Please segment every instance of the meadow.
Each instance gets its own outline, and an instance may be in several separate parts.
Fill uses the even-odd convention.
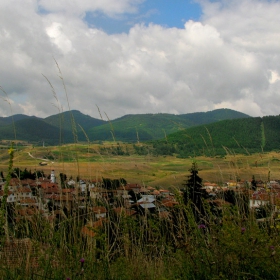
[[[175,186],[180,187],[184,180],[193,161],[196,161],[200,170],[200,174],[205,182],[223,183],[232,180],[245,180],[250,181],[253,175],[256,180],[263,180],[263,181],[280,179],[280,153],[276,152],[259,153],[250,155],[238,154],[229,154],[224,157],[207,157],[201,156],[194,158],[191,157],[182,159],[175,156],[154,156],[149,154],[145,155],[138,155],[134,153],[133,144],[105,142],[101,144],[76,144],[59,146],[39,147],[30,146],[16,147],[17,151],[14,158],[14,167],[25,168],[33,170],[44,170],[46,174],[50,174],[51,170],[55,170],[56,174],[63,173],[74,178],[78,176],[85,179],[120,178],[124,178],[131,183],[140,183],[144,185],[149,185],[153,187],[161,186],[165,188],[171,186]],[[3,146],[0,150],[0,171],[6,172],[9,156],[7,151],[10,146]],[[128,151],[130,155],[115,155],[111,153],[111,148],[119,145]],[[41,161],[48,164],[45,166],[40,166]]]

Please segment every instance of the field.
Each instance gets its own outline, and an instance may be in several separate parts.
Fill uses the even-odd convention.
[[[175,186],[180,187],[185,179],[192,162],[196,161],[200,170],[198,174],[206,181],[219,183],[231,180],[251,180],[252,176],[263,181],[280,179],[280,154],[275,152],[247,155],[229,154],[225,157],[202,157],[182,159],[174,156],[157,156],[149,155],[141,156],[134,153],[133,144],[115,143],[106,142],[102,144],[83,144],[43,147],[23,146],[15,147],[14,167],[25,168],[33,170],[44,170],[47,175],[54,169],[57,175],[61,172],[65,173],[68,177],[90,179],[111,178],[124,178],[131,183],[140,183],[154,187],[170,187]],[[9,158],[8,150],[9,146],[2,146],[0,152],[0,171],[6,172]],[[115,155],[111,153],[112,148],[118,146],[128,151],[130,155]],[[40,166],[43,161],[46,165]]]

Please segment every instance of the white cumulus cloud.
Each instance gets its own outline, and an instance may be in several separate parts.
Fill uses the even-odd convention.
[[[45,0],[38,1],[2,0],[0,4],[0,84],[11,99],[14,113],[21,113],[40,116],[47,116],[58,112],[58,108],[69,109],[63,83],[65,84],[71,109],[76,109],[95,117],[100,117],[96,105],[112,119],[126,114],[163,112],[176,114],[204,111],[227,107],[255,116],[279,114],[280,88],[279,76],[280,70],[280,29],[280,3],[276,1],[254,0],[200,1],[204,13],[199,21],[188,20],[182,29],[165,27],[153,24],[148,25],[136,24],[126,33],[110,35],[87,24],[84,17],[87,12],[102,12],[105,16],[113,17],[127,13],[137,13],[137,7],[144,1],[122,0],[91,1]],[[7,103],[0,99],[0,115],[10,115],[10,109]],[[5,97],[3,92],[0,96]]]

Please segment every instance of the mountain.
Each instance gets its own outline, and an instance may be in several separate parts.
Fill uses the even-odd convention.
[[[103,125],[96,127],[90,129],[88,133],[90,139],[108,140],[112,140],[114,136],[116,140],[131,142],[153,140],[163,138],[167,135],[189,127],[215,122],[227,119],[250,118],[248,115],[229,109],[219,109],[212,111],[178,115],[170,114],[146,114],[126,115],[120,118],[111,121]]]
[[[34,117],[25,118],[15,122],[14,124],[7,124],[9,125],[0,126],[0,139],[12,139],[21,140],[30,141],[28,142],[35,143],[40,142],[40,143],[44,142],[49,145],[55,145],[59,144],[60,140],[60,131],[58,128],[51,125],[47,123],[42,119]],[[66,139],[71,139],[71,133],[69,132],[64,133]],[[16,137],[14,131],[14,125],[16,130]]]
[[[154,147],[159,154],[169,153],[174,153],[182,157],[203,155],[212,156],[239,153],[245,153],[245,154],[265,151],[278,150],[280,149],[280,116],[268,116],[264,117],[248,118],[241,119],[225,120],[209,124],[193,127],[168,135],[167,139],[160,140],[153,143]]]
[[[250,117],[248,115],[234,110],[228,109],[216,109],[216,110],[205,112],[200,112],[187,114],[181,115],[182,118],[186,118],[188,120],[192,122],[192,126],[195,126],[204,124],[213,123],[218,121],[234,119],[246,118]]]
[[[144,114],[128,115],[109,121],[105,121],[93,118],[78,111],[74,110],[50,116],[44,119],[22,115],[16,115],[6,118],[0,118],[0,140],[7,139],[14,139],[14,127],[12,121],[14,120],[18,140],[26,140],[34,143],[44,140],[46,144],[52,145],[62,143],[69,143],[74,141],[74,138],[80,141],[87,141],[88,138],[91,141],[110,140],[132,142],[153,140],[164,138],[168,135],[183,129],[211,122],[217,122],[225,119],[250,118],[248,115],[229,109],[219,109],[213,111],[179,115],[167,114]]]
[[[12,124],[12,123],[23,119],[32,118],[32,117],[27,115],[21,114],[17,114],[12,116],[6,117],[0,117],[0,125],[5,125]]]
[[[44,119],[45,122],[49,124],[58,128],[62,127],[63,130],[72,131],[73,127],[73,123],[72,120],[74,120],[77,131],[82,131],[81,127],[86,131],[91,128],[97,126],[98,126],[103,124],[107,122],[105,121],[93,118],[88,115],[82,114],[80,111],[76,110],[71,110],[73,111],[69,111],[50,116]]]

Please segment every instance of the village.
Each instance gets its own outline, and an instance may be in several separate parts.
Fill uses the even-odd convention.
[[[54,169],[49,176],[37,178],[36,180],[28,179],[21,180],[17,178],[13,178],[9,181],[7,200],[7,204],[10,209],[9,220],[12,225],[16,224],[20,221],[31,221],[36,215],[40,215],[54,225],[56,221],[60,221],[69,217],[74,213],[78,213],[82,215],[84,219],[84,225],[82,229],[82,235],[93,237],[95,234],[95,227],[102,225],[101,221],[105,221],[109,214],[109,208],[117,215],[124,215],[134,217],[141,215],[152,215],[162,219],[170,219],[172,210],[178,205],[178,200],[182,194],[179,187],[173,190],[156,188],[135,183],[128,183],[120,184],[118,188],[108,189],[104,184],[104,180],[80,180],[76,181],[72,179],[66,180],[64,187],[57,180]],[[247,192],[249,195],[249,208],[257,210],[265,206],[270,206],[271,212],[265,217],[259,217],[259,221],[270,219],[276,215],[280,201],[280,185],[278,180],[266,182],[258,181],[253,182],[243,181],[236,182],[231,180],[220,186],[214,183],[204,182],[203,188],[208,194],[208,200],[211,205],[220,208],[232,204],[225,200],[221,194],[228,190],[232,190],[237,193],[242,193]],[[0,180],[0,200],[3,201],[4,191],[4,180]]]

